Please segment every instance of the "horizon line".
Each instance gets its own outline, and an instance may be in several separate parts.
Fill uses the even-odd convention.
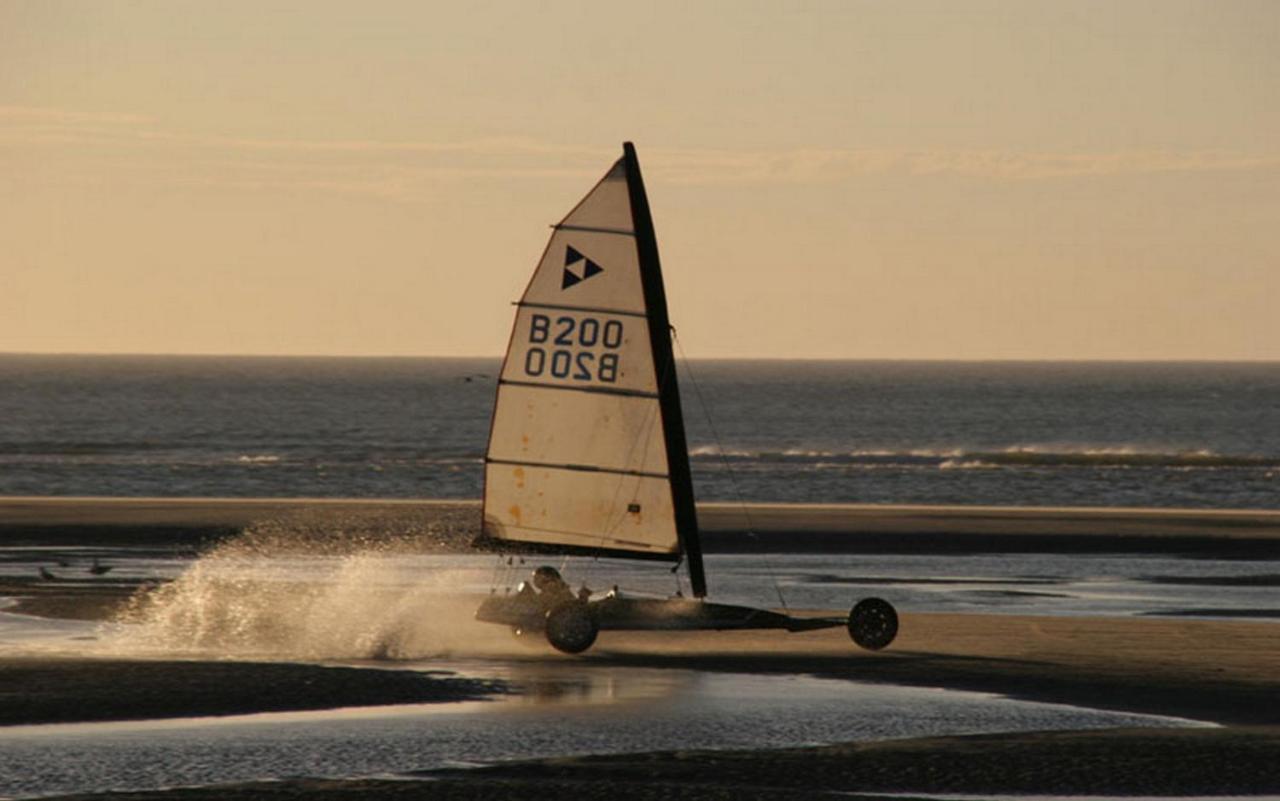
[[[784,357],[778,356],[709,356],[688,358],[684,361],[787,362],[844,362],[923,363],[1096,364],[1280,364],[1280,358],[1164,357],[887,357],[851,356],[845,357],[811,356]],[[149,352],[131,351],[109,352],[59,351],[0,351],[0,357],[137,358],[243,359],[356,360],[499,360],[506,358],[501,354],[474,355],[402,354],[253,353],[201,352]]]

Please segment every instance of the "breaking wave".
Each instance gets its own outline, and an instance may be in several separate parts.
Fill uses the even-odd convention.
[[[1186,450],[1143,449],[1136,447],[1086,447],[1017,445],[999,449],[982,448],[862,449],[845,452],[797,448],[777,450],[755,450],[702,446],[691,449],[690,456],[696,462],[726,461],[740,466],[752,463],[810,465],[818,467],[911,467],[949,469],[965,468],[1072,467],[1095,468],[1121,468],[1138,467],[1196,469],[1240,468],[1271,469],[1280,467],[1280,456],[1225,454],[1206,449]]]

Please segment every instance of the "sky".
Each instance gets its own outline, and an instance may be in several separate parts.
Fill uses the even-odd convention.
[[[1280,2],[1215,1],[777,2],[77,2],[0,0],[0,352],[494,356],[505,347],[517,300],[557,222],[620,154],[622,140],[636,142],[655,219],[673,322],[690,358],[1019,359],[1280,359]]]

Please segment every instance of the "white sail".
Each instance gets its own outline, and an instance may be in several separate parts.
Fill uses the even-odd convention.
[[[489,539],[677,558],[681,553],[659,395],[662,376],[657,376],[625,162],[620,159],[598,184],[557,226],[520,302],[499,384],[486,461],[483,535]]]

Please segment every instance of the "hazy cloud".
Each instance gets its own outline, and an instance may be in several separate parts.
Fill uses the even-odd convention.
[[[11,148],[77,146],[75,158],[90,161],[110,149],[116,167],[122,150],[143,168],[132,173],[135,179],[187,185],[213,185],[255,189],[292,187],[412,199],[431,181],[484,177],[595,176],[617,148],[581,148],[520,138],[487,138],[468,141],[276,139],[168,130],[146,115],[0,105],[0,142]],[[1142,151],[1089,153],[1033,152],[1005,150],[807,149],[743,151],[647,147],[645,165],[653,179],[683,184],[770,183],[830,183],[871,175],[898,175],[909,177],[955,176],[992,181],[1018,181],[1160,173],[1277,169],[1280,155],[1213,151]]]
[[[657,151],[659,157],[648,160],[658,165],[650,171],[674,181],[695,183],[729,181],[806,183],[839,181],[863,175],[896,174],[921,177],[951,175],[992,180],[1024,180],[1151,173],[1268,169],[1280,168],[1280,155],[1261,155],[1214,151],[1144,151],[1101,153],[1065,153],[980,150],[903,150],[881,149],[852,150],[834,149],[780,151],[736,152],[697,150]]]
[[[81,111],[38,107],[0,105],[0,121],[9,122],[54,123],[73,125],[98,124],[112,124],[129,125],[150,122],[148,117],[132,114],[112,112]]]

